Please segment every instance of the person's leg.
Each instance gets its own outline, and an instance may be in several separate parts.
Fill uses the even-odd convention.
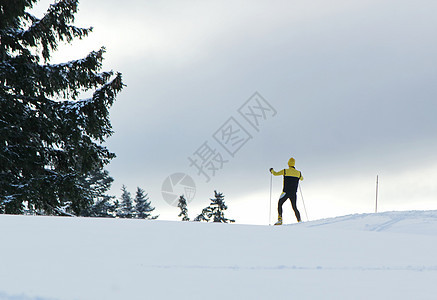
[[[296,217],[298,222],[300,222],[301,221],[300,212],[298,211],[296,201],[297,203],[297,197],[295,193],[292,193],[294,194],[289,195],[289,197],[291,201],[293,210],[294,210],[295,214]]]
[[[278,216],[281,217],[282,217],[282,213],[283,211],[282,207],[284,203],[287,199],[288,198],[286,193],[282,193],[278,202]]]
[[[282,206],[287,199],[286,193],[282,193],[278,202],[278,221],[273,225],[282,225]]]

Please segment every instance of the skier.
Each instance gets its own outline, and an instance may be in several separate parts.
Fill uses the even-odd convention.
[[[296,217],[298,222],[301,222],[301,217],[296,205],[297,197],[296,193],[298,188],[299,180],[303,180],[303,176],[302,176],[301,172],[295,169],[295,160],[293,157],[289,159],[288,163],[289,169],[284,169],[278,172],[274,171],[273,168],[270,168],[270,172],[275,176],[284,175],[283,192],[279,198],[278,205],[278,221],[273,225],[282,225],[282,206],[287,199],[290,199]]]

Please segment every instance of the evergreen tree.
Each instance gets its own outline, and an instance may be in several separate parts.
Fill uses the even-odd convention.
[[[96,170],[90,173],[89,177],[81,179],[81,183],[84,190],[89,192],[87,195],[89,200],[92,205],[87,209],[81,210],[81,216],[92,217],[114,217],[115,208],[114,199],[116,197],[112,196],[106,195],[106,193],[110,188],[112,184],[113,180],[108,171],[103,169],[101,170]]]
[[[210,211],[210,207],[209,206],[205,208],[204,208],[200,214],[194,218],[195,223],[196,222],[199,222],[203,221],[208,222],[210,218],[211,217],[208,217]]]
[[[121,199],[116,215],[121,218],[132,218],[134,213],[133,204],[132,198],[130,192],[128,192],[127,188],[124,184],[121,189],[122,191]]]
[[[117,94],[123,87],[120,73],[101,72],[104,48],[90,53],[84,58],[59,64],[49,64],[52,52],[56,50],[59,42],[63,41],[70,42],[74,39],[86,37],[93,28],[79,28],[72,25],[78,4],[78,0],[60,0],[50,6],[41,19],[27,12],[37,0],[0,1],[0,213],[20,214],[25,212],[26,207],[36,212],[55,215],[70,214],[80,215],[82,211],[86,210],[94,203],[90,199],[91,187],[81,184],[92,172],[101,171],[115,155],[102,145],[106,138],[112,134],[109,116],[109,108],[113,103]],[[88,99],[79,99],[80,93],[92,90],[92,97]]]
[[[144,190],[139,187],[137,187],[137,189],[135,199],[135,215],[137,218],[144,219],[156,219],[159,217],[157,216],[152,216],[151,214],[155,209],[155,208],[151,206],[151,202],[148,197],[148,193],[147,195]]]
[[[178,217],[182,217],[182,221],[190,221],[189,217],[188,216],[188,212],[186,199],[185,199],[184,195],[181,195],[179,199],[178,206],[179,207],[181,211]]]
[[[115,197],[106,195],[101,198],[100,198],[85,212],[84,212],[83,216],[90,217],[114,218],[117,206],[113,200],[113,198]]]
[[[224,197],[222,193],[218,193],[217,191],[214,191],[215,195],[215,198],[209,200],[211,200],[211,201],[207,215],[208,219],[212,218],[213,222],[220,222],[222,223],[235,222],[235,220],[225,218],[224,213],[225,210],[227,210],[227,206],[225,204]]]

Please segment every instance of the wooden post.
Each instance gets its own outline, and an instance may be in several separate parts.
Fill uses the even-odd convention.
[[[378,176],[377,174],[376,181],[376,200],[375,209],[375,213],[377,213],[378,205]]]

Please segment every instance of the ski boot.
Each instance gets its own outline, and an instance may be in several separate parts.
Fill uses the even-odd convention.
[[[273,225],[282,225],[282,217],[280,216],[278,216],[278,221]]]

